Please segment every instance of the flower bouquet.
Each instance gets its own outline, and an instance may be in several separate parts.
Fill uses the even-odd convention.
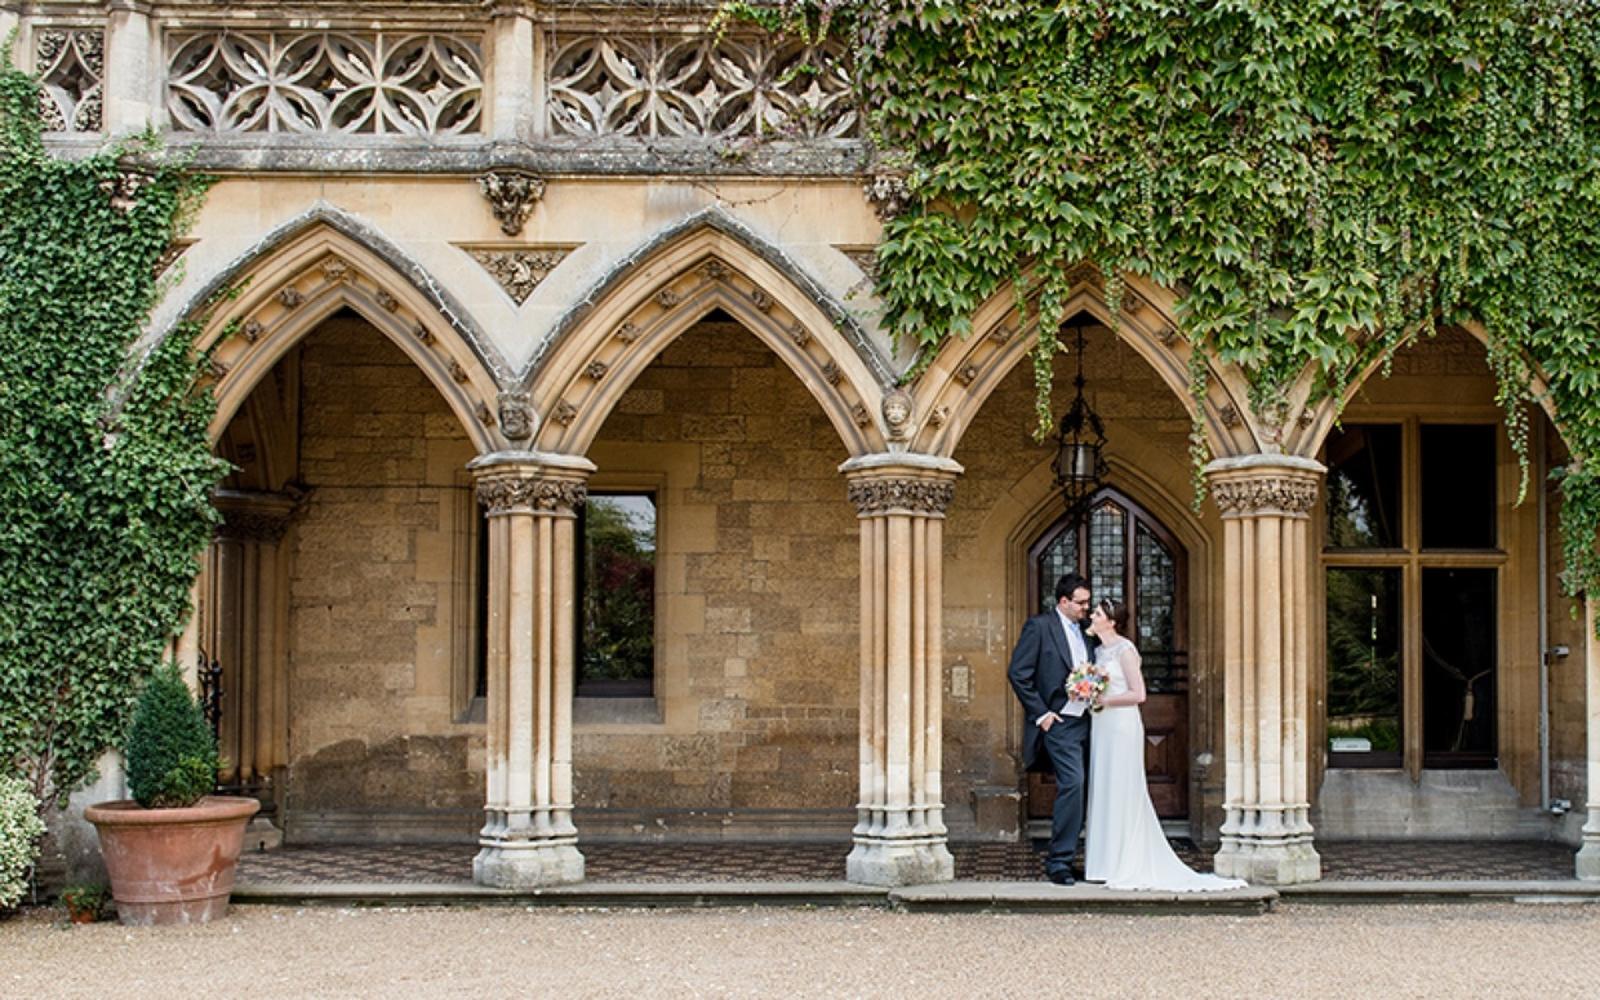
[[[1067,714],[1074,716],[1080,715],[1090,707],[1098,708],[1098,700],[1108,685],[1108,672],[1094,663],[1082,663],[1075,666],[1065,682],[1065,689],[1070,699],[1066,708]]]

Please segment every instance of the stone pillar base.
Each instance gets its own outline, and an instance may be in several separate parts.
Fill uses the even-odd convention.
[[[1254,885],[1286,885],[1317,881],[1321,878],[1320,857],[1310,843],[1254,843],[1226,844],[1214,858],[1215,872],[1220,876],[1244,879]]]
[[[486,844],[474,858],[473,867],[474,883],[496,888],[525,889],[582,882],[585,872],[584,857],[574,844],[524,844]]]
[[[859,884],[893,887],[954,881],[954,860],[943,840],[931,842],[910,842],[858,839],[847,858],[846,875],[848,881]]]
[[[1582,845],[1576,855],[1575,864],[1575,877],[1582,880],[1600,880],[1600,816],[1592,812],[1590,821],[1584,828]]]

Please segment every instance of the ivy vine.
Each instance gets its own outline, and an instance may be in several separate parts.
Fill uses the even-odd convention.
[[[1543,374],[1571,460],[1560,472],[1565,589],[1573,594],[1600,589],[1600,358],[1595,350],[1600,309],[1600,0],[987,0],[781,0],[732,8],[774,29],[847,42],[871,139],[889,168],[902,170],[910,208],[885,224],[877,285],[888,330],[929,358],[947,337],[967,335],[978,306],[1011,282],[1040,321],[1035,363],[1041,433],[1048,431],[1051,364],[1069,270],[1084,260],[1099,264],[1111,293],[1122,273],[1145,276],[1180,294],[1180,332],[1206,360],[1243,371],[1257,415],[1280,420],[1286,391],[1309,369],[1321,395],[1339,398],[1360,374],[1441,325],[1480,321],[1526,491],[1530,375]],[[1204,365],[1191,372],[1191,391],[1204,392]],[[1207,458],[1198,432],[1192,449],[1197,466]]]
[[[156,266],[201,198],[205,184],[176,163],[162,161],[147,141],[125,144],[79,160],[54,159],[40,141],[38,81],[0,62],[0,512],[0,772],[23,775],[41,802],[58,801],[93,777],[96,759],[120,740],[138,681],[152,671],[188,613],[190,587],[216,517],[209,497],[224,468],[208,446],[209,394],[198,391],[193,326],[165,340],[130,374],[126,361],[161,291]],[[128,156],[153,165],[130,173]]]

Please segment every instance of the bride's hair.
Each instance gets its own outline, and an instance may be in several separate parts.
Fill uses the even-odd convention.
[[[1129,617],[1129,612],[1126,604],[1109,598],[1103,598],[1094,605],[1099,610],[1114,624],[1119,634],[1126,636]]]

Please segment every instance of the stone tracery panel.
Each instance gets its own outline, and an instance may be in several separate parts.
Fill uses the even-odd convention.
[[[46,130],[56,132],[99,132],[102,126],[103,72],[104,39],[101,28],[60,28],[41,29],[35,36],[35,71],[40,80],[39,111]]]
[[[743,138],[747,137],[850,138],[858,134],[858,114],[850,98],[850,77],[841,48],[831,43],[816,46],[765,36],[662,33],[566,33],[552,32],[547,85],[551,134],[585,136],[623,135],[644,138]]]
[[[439,135],[466,134],[481,132],[483,116],[483,47],[481,35],[464,34],[338,31],[255,31],[211,30],[168,35],[167,107],[177,130],[222,133],[260,132]]]

